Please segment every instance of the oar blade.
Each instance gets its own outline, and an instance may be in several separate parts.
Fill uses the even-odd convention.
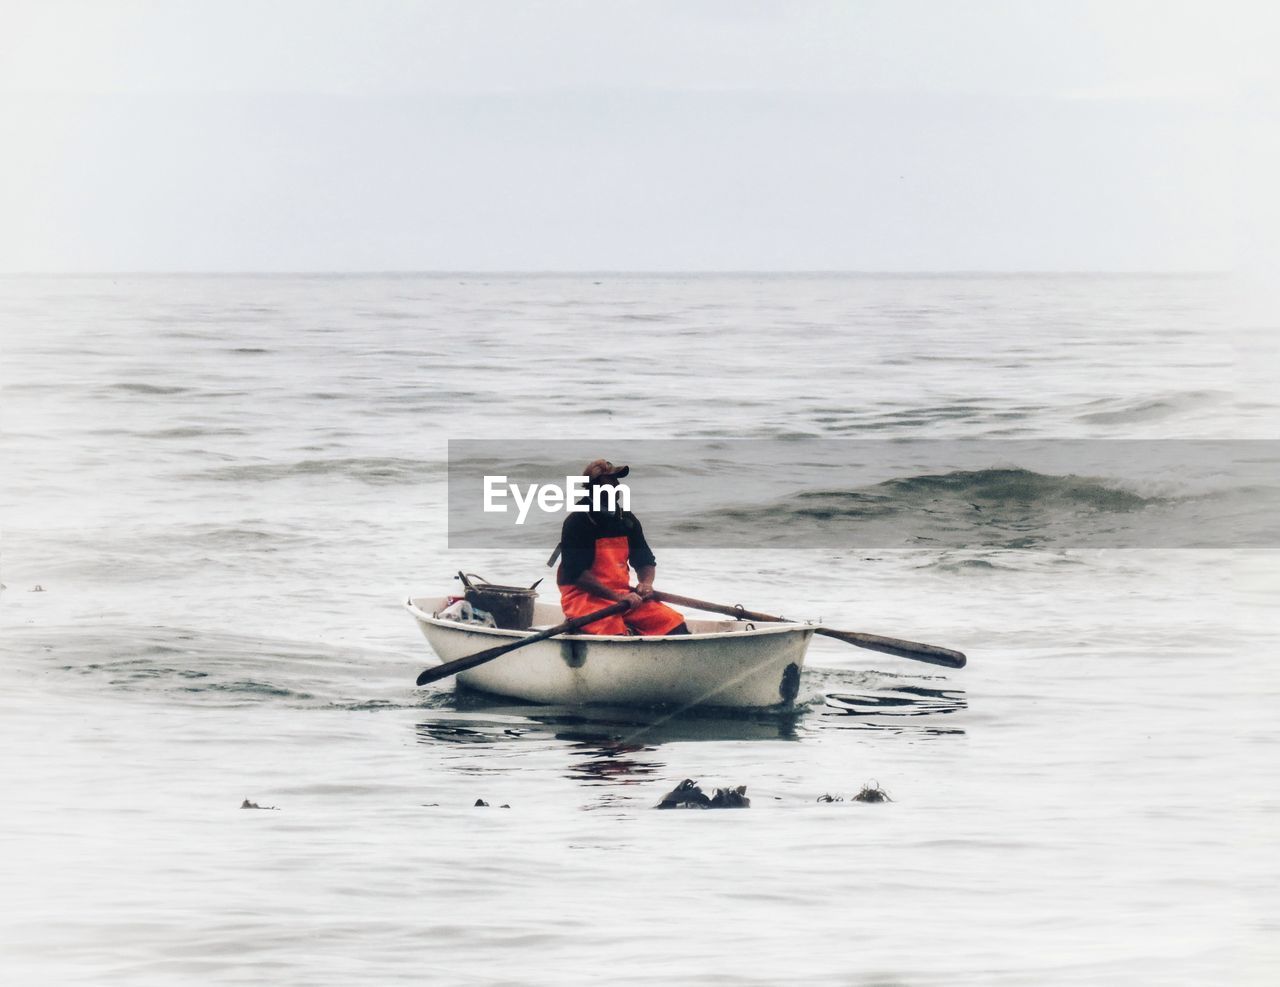
[[[868,634],[822,628],[818,633],[867,649],[902,657],[956,669],[965,667],[967,659],[964,653],[931,645]]]
[[[492,648],[426,669],[417,677],[416,684],[420,686],[445,678],[484,663],[516,649],[529,641],[528,639]]]
[[[450,676],[456,673],[456,669],[447,667],[443,664],[425,670],[419,674],[416,680],[416,685],[420,687]]]

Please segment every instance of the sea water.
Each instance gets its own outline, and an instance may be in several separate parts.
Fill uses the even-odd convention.
[[[445,463],[449,439],[590,439],[592,459],[631,439],[1276,439],[1272,326],[1234,319],[1225,279],[1129,276],[120,276],[2,279],[3,592],[0,596],[0,972],[8,983],[440,983],[1265,984],[1277,978],[1276,553],[1269,549],[874,548],[752,545],[697,551],[650,523],[661,589],[966,650],[970,665],[956,672],[814,638],[794,710],[762,712],[539,707],[412,681],[433,660],[401,601],[451,591],[459,568],[526,585],[544,574],[545,551],[449,548]],[[749,811],[655,811],[657,800],[686,777],[710,787],[747,785]],[[698,477],[700,511],[715,510],[715,477]],[[864,805],[850,796],[875,782],[893,801]]]

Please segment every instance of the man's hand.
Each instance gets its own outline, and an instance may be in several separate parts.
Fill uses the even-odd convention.
[[[654,587],[652,582],[641,582],[634,588],[634,593],[645,600],[654,593]]]
[[[617,601],[620,602],[626,602],[629,610],[641,605],[644,602],[641,596],[634,592],[628,592]]]

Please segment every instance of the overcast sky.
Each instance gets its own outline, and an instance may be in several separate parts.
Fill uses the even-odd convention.
[[[609,2],[250,0],[246,2],[0,0],[0,270],[682,270],[775,269],[920,270],[1223,270],[1273,254],[1279,217],[1280,119],[1277,89],[1280,16],[1271,2],[885,0],[881,2]]]

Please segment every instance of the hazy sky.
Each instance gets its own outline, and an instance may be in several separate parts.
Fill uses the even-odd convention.
[[[419,2],[0,1],[0,270],[772,269],[963,270],[1227,269],[1274,252],[1280,212],[1279,16],[1273,3],[888,0],[884,2],[609,2]]]

